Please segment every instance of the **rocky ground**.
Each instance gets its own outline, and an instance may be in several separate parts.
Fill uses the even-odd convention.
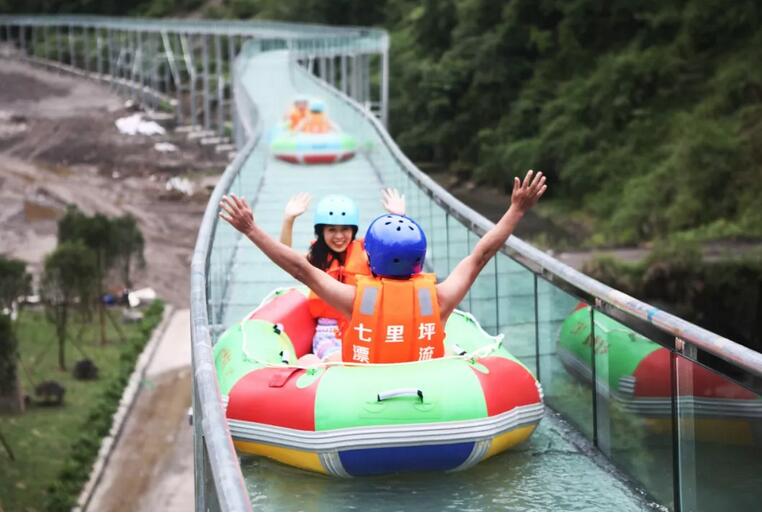
[[[45,256],[56,245],[56,224],[67,204],[74,204],[90,215],[97,212],[110,216],[130,214],[136,217],[145,239],[146,268],[134,276],[136,287],[152,286],[160,296],[179,307],[187,306],[189,299],[189,265],[197,231],[207,201],[210,188],[227,163],[227,155],[217,155],[212,148],[188,141],[185,133],[169,131],[162,136],[126,135],[119,133],[114,123],[119,118],[132,114],[123,101],[106,86],[48,71],[12,60],[0,59],[0,214],[0,253],[27,261],[32,272],[39,273]],[[194,184],[195,193],[188,195],[165,187],[171,177],[186,177]],[[170,142],[178,147],[178,151],[163,153],[153,147],[158,142]]]

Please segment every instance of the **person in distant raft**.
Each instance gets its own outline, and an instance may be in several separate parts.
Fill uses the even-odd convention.
[[[289,130],[295,130],[301,121],[307,116],[309,100],[304,96],[298,96],[294,99],[292,107],[287,116],[286,121],[287,121]]]
[[[357,275],[371,275],[362,239],[355,238],[359,227],[359,210],[354,202],[346,196],[333,194],[325,197],[317,204],[314,219],[314,231],[316,239],[311,243],[307,258],[309,263],[328,274],[334,279],[355,286]],[[326,303],[311,290],[308,301],[309,313],[318,321],[313,341],[313,354],[319,359],[338,359],[341,351],[341,341],[338,333],[340,325],[348,321],[338,311]],[[291,248],[294,221],[307,210],[311,197],[306,193],[299,193],[290,198],[285,209],[280,241]],[[395,189],[383,189],[382,205],[387,212],[404,216],[405,210],[405,198]]]
[[[421,274],[426,251],[426,238],[420,226],[409,217],[386,214],[375,219],[368,228],[365,239],[365,248],[368,255],[372,277],[359,277],[355,286],[339,282],[313,266],[294,250],[272,238],[256,224],[252,211],[245,199],[234,195],[222,197],[220,217],[244,234],[274,262],[296,279],[307,286],[350,321],[343,328],[342,361],[358,363],[389,363],[430,359],[443,356],[444,327],[449,316],[464,297],[484,267],[503,245],[525,213],[534,206],[547,189],[543,173],[530,170],[522,181],[515,177],[510,207],[494,227],[481,238],[470,254],[460,261],[444,281],[437,284],[432,275]]]
[[[336,127],[328,118],[325,112],[325,103],[320,100],[312,100],[309,104],[309,111],[305,117],[301,120],[295,128],[296,132],[313,133],[324,133],[336,131]]]

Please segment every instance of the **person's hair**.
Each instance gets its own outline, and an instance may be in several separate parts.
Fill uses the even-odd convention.
[[[328,225],[324,224],[315,224],[315,230],[316,240],[311,246],[307,258],[312,265],[324,271],[328,269],[332,260],[337,259],[342,266],[347,252],[340,253],[333,251],[326,243],[324,235],[324,228]],[[354,241],[358,230],[357,226],[351,226],[352,230],[352,234],[351,241]]]

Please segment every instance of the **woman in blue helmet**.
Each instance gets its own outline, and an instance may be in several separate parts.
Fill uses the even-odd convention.
[[[443,327],[448,317],[465,296],[483,268],[503,245],[525,213],[532,208],[547,189],[544,175],[529,170],[522,181],[515,177],[510,207],[494,227],[483,236],[468,256],[461,260],[445,280],[431,287],[427,279],[417,279],[423,267],[426,244],[425,235],[416,222],[403,216],[383,215],[372,222],[367,231],[365,242],[371,269],[376,278],[375,282],[364,282],[360,288],[334,280],[308,263],[301,255],[270,237],[255,222],[251,209],[245,200],[234,195],[222,198],[220,217],[244,234],[274,262],[299,281],[305,284],[350,321],[343,348],[344,360],[365,363],[373,363],[372,353],[381,343],[400,342],[405,346],[414,346],[418,351],[416,359],[431,358],[435,351],[434,347],[421,344],[437,339],[441,345]],[[407,304],[413,305],[409,310],[403,305],[397,305],[393,324],[379,317],[379,312],[383,317],[383,306],[379,308],[379,299],[393,289],[410,290],[414,293]],[[413,325],[410,320],[424,319],[420,325]],[[372,324],[364,324],[365,319],[372,320]],[[352,340],[352,347],[347,343],[350,336]],[[411,325],[413,330],[404,330]]]
[[[315,239],[311,245],[306,259],[314,266],[324,271],[334,279],[350,285],[356,285],[356,276],[371,274],[362,239],[357,239],[356,235],[359,227],[359,211],[355,203],[348,197],[336,194],[323,197],[316,207],[314,222]],[[311,290],[308,302],[311,315],[318,321],[313,344],[313,352],[320,360],[328,358],[335,353],[337,358],[341,347],[341,342],[338,335],[339,324],[346,319]],[[306,211],[311,198],[308,193],[299,193],[290,199],[285,209],[280,241],[291,248],[293,226],[295,219]],[[405,199],[394,189],[384,189],[382,204],[388,212],[401,215],[405,212]]]

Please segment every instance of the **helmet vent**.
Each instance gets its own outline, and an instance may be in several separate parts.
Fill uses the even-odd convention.
[[[341,212],[341,215],[344,216],[347,214],[345,212]]]
[[[333,215],[333,211],[329,211],[329,215]]]
[[[383,224],[387,225],[391,224],[391,221],[389,221]]]
[[[398,231],[402,230],[400,229],[402,228],[398,226],[396,229]]]
[[[395,263],[399,263],[400,261],[400,259],[398,258],[394,258],[393,261]]]
[[[411,231],[415,231],[414,230],[413,226],[410,225],[408,226]]]

